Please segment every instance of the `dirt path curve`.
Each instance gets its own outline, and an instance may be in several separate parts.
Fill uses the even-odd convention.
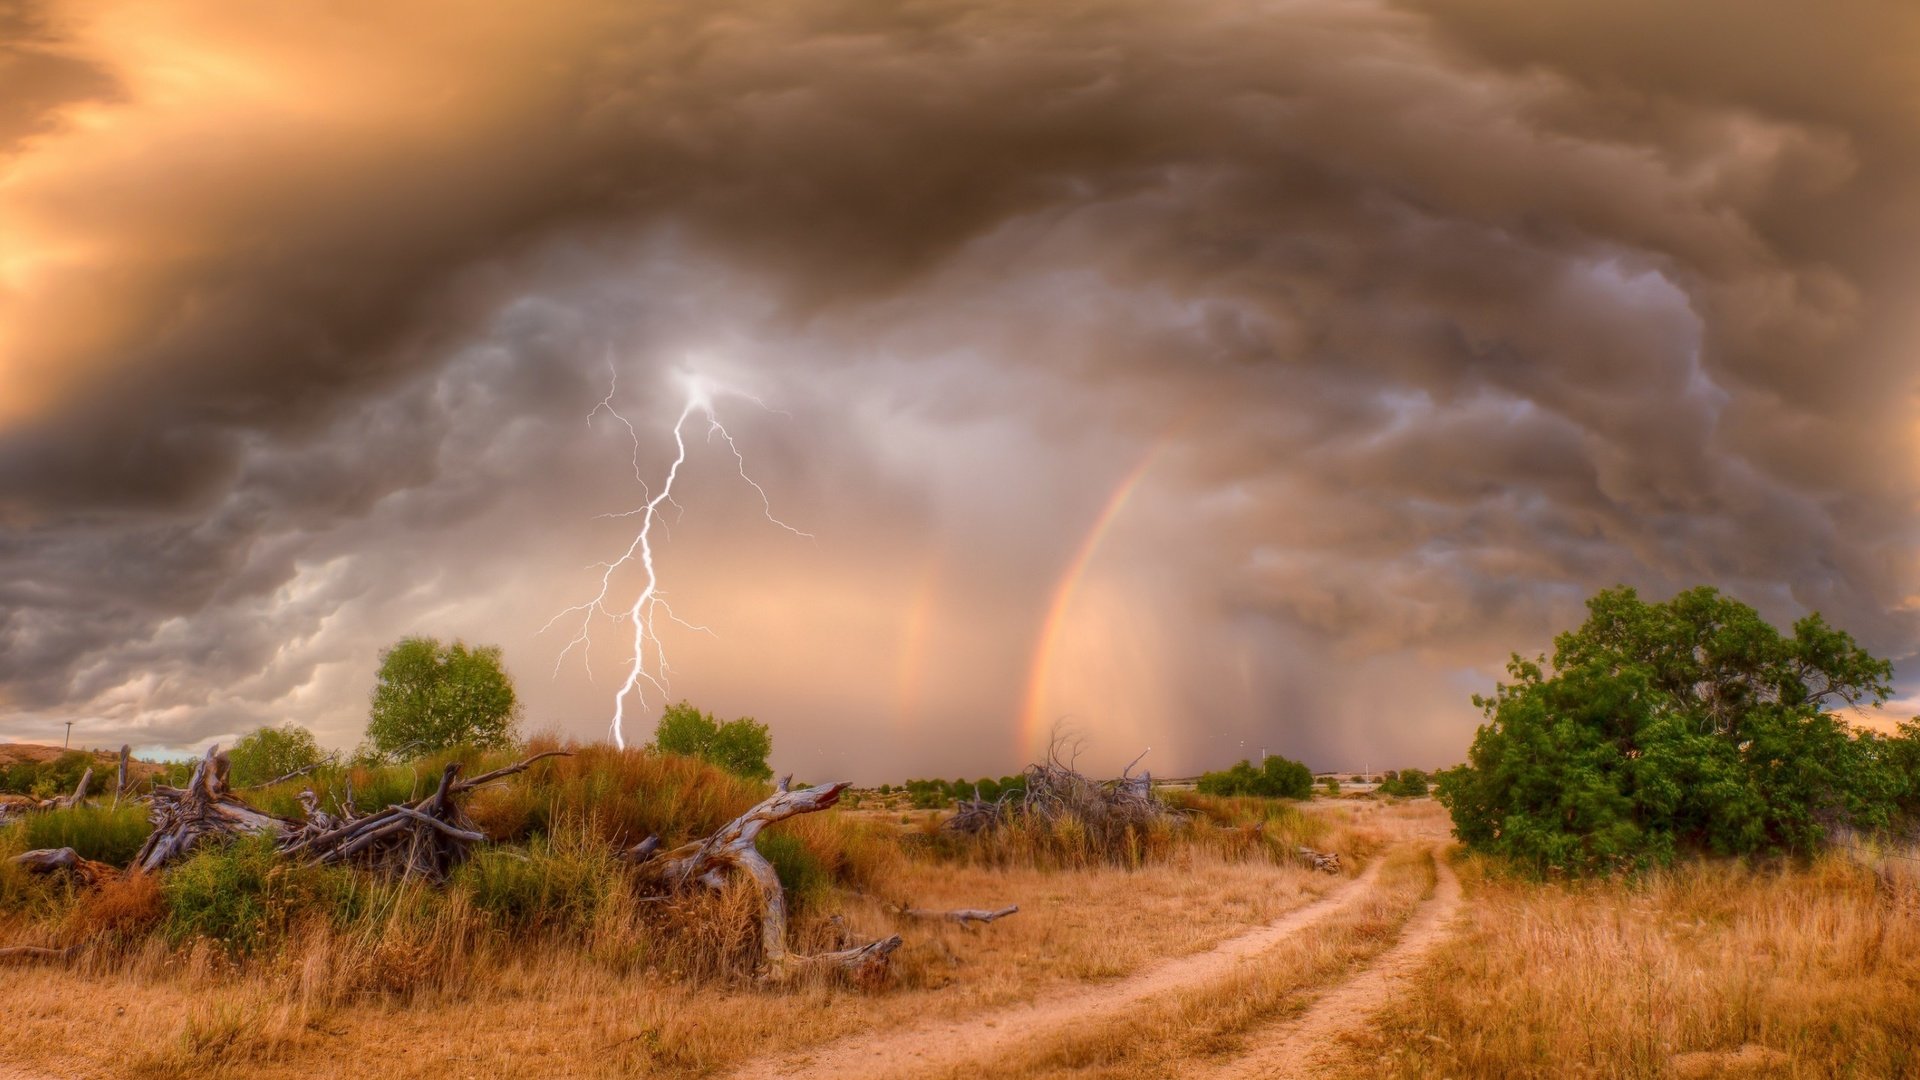
[[[1383,852],[1359,876],[1334,888],[1324,896],[1265,925],[1224,942],[1210,950],[1158,963],[1116,982],[1075,988],[1044,999],[986,1011],[955,1020],[935,1022],[857,1036],[804,1051],[779,1054],[745,1063],[728,1075],[735,1080],[808,1080],[815,1078],[857,1076],[865,1079],[922,1073],[975,1060],[988,1060],[1009,1047],[1043,1034],[1118,1013],[1155,996],[1217,980],[1287,937],[1339,910],[1347,901],[1365,895],[1377,879],[1385,860]]]
[[[1442,854],[1435,852],[1436,890],[1406,924],[1399,940],[1367,968],[1316,999],[1304,1015],[1255,1033],[1251,1050],[1208,1072],[1197,1074],[1213,1080],[1276,1080],[1314,1076],[1332,1063],[1339,1050],[1339,1036],[1361,1028],[1390,1001],[1393,994],[1413,974],[1432,949],[1448,937],[1449,925],[1463,902],[1460,882]]]

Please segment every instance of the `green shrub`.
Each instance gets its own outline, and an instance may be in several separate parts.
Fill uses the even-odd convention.
[[[1429,793],[1431,781],[1427,773],[1419,769],[1408,769],[1385,774],[1376,790],[1383,794],[1404,797],[1424,797]]]
[[[822,860],[813,853],[799,837],[785,832],[763,832],[756,839],[756,847],[772,864],[787,895],[790,908],[795,914],[825,902],[829,898],[834,883],[832,873]]]
[[[481,849],[454,874],[454,886],[465,891],[475,908],[491,916],[498,927],[519,930],[582,930],[590,925],[599,908],[615,890],[625,887],[625,879],[610,850],[574,832],[558,842],[545,838],[537,841],[523,854],[496,848]]]
[[[141,804],[127,803],[115,808],[93,804],[28,814],[19,824],[25,849],[72,847],[80,856],[118,866],[128,865],[151,831],[146,808]]]
[[[200,846],[185,860],[168,868],[162,881],[168,912],[162,928],[169,941],[177,945],[197,936],[220,942],[236,953],[256,952],[282,939],[299,916],[312,913],[339,920],[342,913],[360,915],[365,906],[355,902],[358,872],[340,867],[315,867],[289,862],[276,853],[274,836],[260,835]]]

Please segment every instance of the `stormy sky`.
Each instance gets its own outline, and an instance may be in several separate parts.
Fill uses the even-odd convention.
[[[0,739],[78,742],[176,752],[290,720],[337,747],[358,742],[380,649],[407,633],[501,644],[533,730],[603,738],[631,629],[603,619],[583,651],[549,617],[590,597],[669,462],[689,380],[704,381],[766,504],[707,425],[696,422],[656,546],[661,587],[693,629],[666,628],[674,696],[771,724],[780,768],[864,780],[1014,772],[1057,720],[1085,738],[1084,765],[1189,773],[1268,748],[1328,769],[1458,761],[1508,652],[1542,650],[1597,587],[1720,585],[1781,623],[1815,608],[1896,664],[1908,714],[1920,683],[1920,14],[1907,0],[1549,3],[1533,0],[1138,2],[284,3],[0,2]],[[658,694],[627,730],[644,741]]]

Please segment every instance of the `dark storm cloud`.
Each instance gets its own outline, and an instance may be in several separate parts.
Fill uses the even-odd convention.
[[[1819,606],[1887,652],[1912,652],[1915,325],[1903,304],[1920,216],[1909,8],[1891,3],[1833,14],[1624,3],[1596,13],[1485,0],[1435,0],[1397,10],[1359,2],[1244,5],[721,4],[681,10],[571,4],[465,24],[453,46],[428,12],[353,32],[312,13],[312,40],[183,14],[164,41],[190,57],[256,58],[247,93],[151,83],[153,57],[79,22],[56,52],[38,44],[61,13],[20,16],[6,76],[22,86],[0,123],[21,170],[0,196],[27,238],[26,266],[0,294],[0,372],[20,388],[0,432],[0,684],[16,707],[57,711],[116,691],[169,703],[145,728],[170,743],[229,729],[250,707],[319,708],[293,694],[424,617],[505,585],[468,578],[545,542],[525,511],[604,499],[580,418],[604,390],[608,361],[723,337],[758,371],[817,409],[767,433],[794,496],[867,528],[839,550],[853,563],[1010,498],[1022,513],[981,566],[1003,638],[1030,641],[1037,600],[1106,492],[1059,493],[1114,480],[1148,440],[1168,441],[1165,513],[1189,526],[1157,557],[1197,600],[1168,665],[1197,669],[1246,640],[1378,666],[1414,650],[1438,669],[1479,667],[1542,642],[1597,585],[1723,583],[1781,618]],[[957,445],[1028,454],[984,494],[941,472]],[[484,519],[494,533],[451,578],[420,559],[422,542]],[[1378,736],[1442,757],[1461,733],[1420,706]],[[1024,675],[1013,652],[988,660],[1009,710]],[[1313,657],[1265,655],[1276,695]],[[1314,730],[1297,745],[1331,757],[1347,736]]]

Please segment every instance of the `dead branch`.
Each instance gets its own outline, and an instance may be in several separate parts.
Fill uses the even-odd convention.
[[[967,928],[974,924],[986,924],[1019,912],[1018,905],[1009,905],[995,910],[973,909],[959,909],[946,911],[911,908],[900,908],[897,913],[903,917],[923,920],[952,922]]]
[[[31,961],[63,961],[71,959],[80,952],[82,946],[77,944],[63,948],[52,948],[36,946],[20,946],[0,947],[0,962]]]
[[[753,844],[763,828],[796,815],[821,811],[833,806],[849,784],[842,782],[796,790],[779,790],[708,837],[650,857],[641,867],[643,879],[670,893],[682,893],[697,883],[710,887],[722,886],[728,870],[744,872],[755,885],[763,904],[761,937],[766,979],[785,980],[807,969],[824,967],[836,970],[861,983],[883,979],[893,953],[903,940],[897,935],[855,948],[815,955],[796,954],[787,949],[787,912],[785,896],[774,868]]]

